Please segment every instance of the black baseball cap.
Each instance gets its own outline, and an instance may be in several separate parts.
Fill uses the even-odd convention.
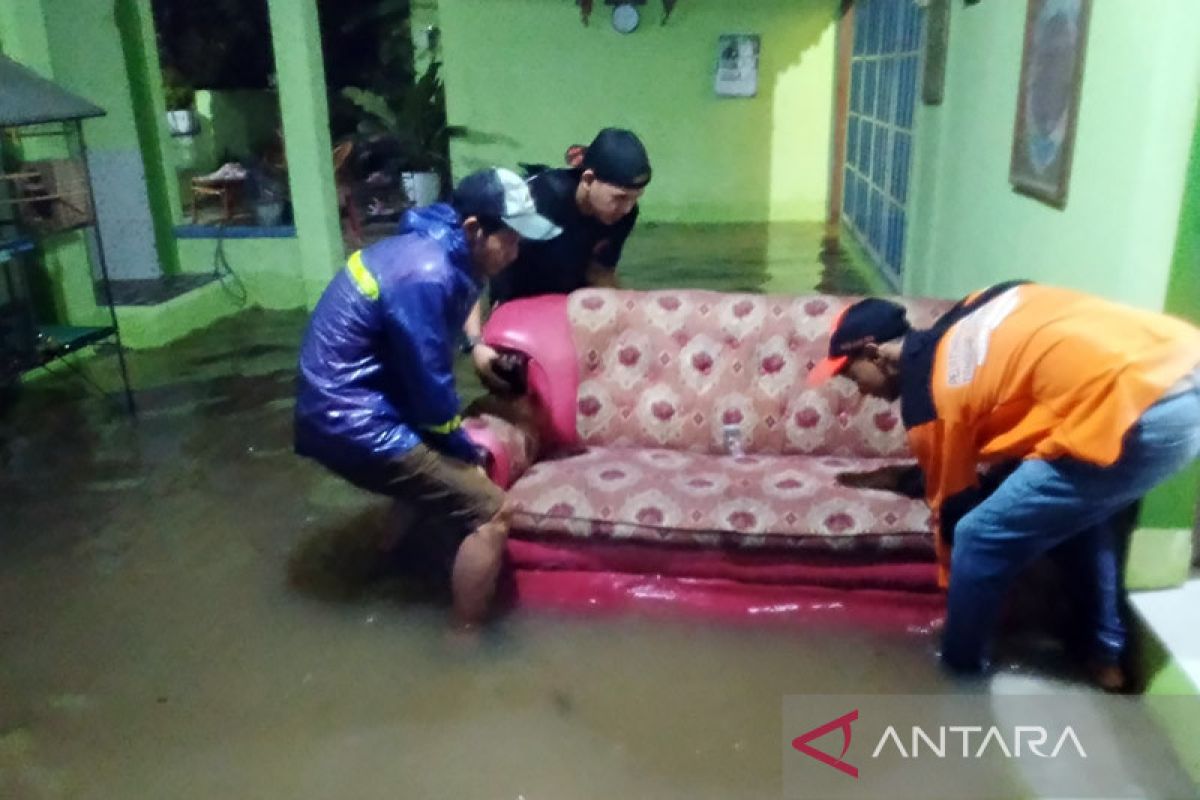
[[[651,166],[644,146],[638,137],[631,131],[615,128],[604,128],[587,148],[580,168],[592,170],[599,180],[625,188],[638,189],[645,187],[651,180]]]
[[[520,176],[510,170],[495,167],[475,172],[463,179],[455,188],[451,202],[455,210],[464,218],[472,216],[498,219],[526,239],[539,241],[551,239],[561,234],[561,228],[538,213],[528,186]]]
[[[867,344],[886,342],[906,334],[911,328],[903,306],[894,302],[877,298],[867,298],[844,308],[834,320],[829,345],[829,355],[815,366],[808,375],[807,381],[810,386],[820,385],[841,371],[855,353]]]

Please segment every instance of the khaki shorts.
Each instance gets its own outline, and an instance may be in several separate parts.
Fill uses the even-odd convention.
[[[443,454],[427,445],[420,444],[411,450],[390,460],[367,475],[345,476],[361,487],[394,498],[404,509],[412,529],[410,538],[452,560],[461,542],[476,529],[494,517],[501,508],[504,500],[504,492],[488,479],[477,466]]]

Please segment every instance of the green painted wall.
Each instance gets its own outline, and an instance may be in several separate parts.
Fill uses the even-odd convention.
[[[206,327],[219,319],[237,314],[243,307],[217,283],[211,283],[160,304],[145,306],[118,306],[117,315],[125,346],[134,349],[147,349],[161,347],[192,332]]]
[[[1168,283],[1165,307],[1167,311],[1200,325],[1200,113],[1193,137],[1184,199],[1179,217],[1178,235]],[[1197,463],[1151,493],[1145,501],[1142,518],[1146,525],[1159,528],[1192,527],[1200,500],[1200,463]]]
[[[147,176],[154,175],[156,182],[161,175],[162,187],[150,186],[150,202],[156,215],[166,212],[173,221],[178,222],[183,216],[174,154],[172,148],[172,138],[165,120],[166,108],[161,63],[157,43],[156,25],[150,0],[135,0],[141,29],[140,33],[145,59],[144,72],[130,77],[135,84],[142,83],[142,91],[149,95],[150,106],[149,110],[138,106],[139,121],[146,115],[146,124],[153,120],[158,146],[150,151],[143,150],[144,158],[157,157],[159,164],[147,166]],[[178,262],[176,258],[165,263],[173,269],[178,269]],[[140,106],[140,99],[135,101],[135,105]],[[165,210],[159,206],[165,203]]]
[[[50,301],[51,308],[43,310],[50,318],[45,320],[77,325],[109,325],[107,309],[97,305],[93,288],[91,266],[84,234],[78,231],[53,235],[42,240],[41,245],[43,271],[51,291]]]
[[[175,246],[173,228],[176,217],[172,204],[174,197],[169,188],[176,178],[165,166],[165,142],[163,118],[165,111],[161,88],[160,65],[149,0],[116,0],[115,17],[123,48],[138,141],[146,177],[146,185],[154,228],[155,246],[160,265],[165,273],[174,274],[180,270]]]
[[[1165,299],[1200,83],[1200,4],[1194,0],[1155,0],[1151,14],[1144,0],[1097,0],[1093,6],[1069,197],[1064,211],[1012,192],[1007,179],[1020,69],[1026,3],[1015,0],[993,0],[969,7],[953,1],[945,103],[939,107],[918,106],[916,158],[904,287],[906,292],[954,297],[1003,278],[1024,277],[1089,290],[1148,308],[1162,309]]]
[[[1181,209],[1177,241],[1170,276],[1165,307],[1168,311],[1200,324],[1200,108],[1197,110],[1197,123],[1193,136],[1184,198]]]
[[[10,2],[0,3],[0,48],[6,54],[47,78],[53,78],[53,70],[45,21],[42,12],[41,0],[32,0],[28,2]]]
[[[91,0],[44,0],[43,4],[54,69],[54,79],[66,88],[79,94],[104,108],[107,115],[89,123],[87,131],[89,148],[121,150],[139,145],[125,55],[117,23],[116,3]]]
[[[345,258],[334,183],[326,90],[316,0],[268,0],[281,109],[289,169],[289,184],[300,247],[298,263],[307,307],[314,307],[332,277],[344,264]]]
[[[605,125],[629,127],[644,137],[656,174],[642,204],[644,219],[682,221],[824,220],[827,194],[837,0],[759,0],[738,4],[723,0],[682,0],[667,25],[660,26],[661,3],[644,5],[640,29],[625,37],[611,29],[609,7],[597,2],[589,28],[582,25],[577,5],[563,0],[489,0],[484,11],[477,0],[440,0],[448,113],[451,124],[468,126],[471,135],[451,145],[456,176],[489,164],[515,165],[519,161],[561,164],[563,151],[572,143],[586,143]],[[712,88],[720,33],[756,33],[763,36],[758,97],[748,99],[717,98]]]
[[[226,239],[222,245],[226,261],[245,287],[247,295],[247,305],[280,310],[304,308],[306,303],[303,275],[301,269],[301,248],[298,238],[253,238],[249,239]],[[185,272],[200,273],[213,273],[217,244],[215,239],[189,239],[178,239],[180,259]]]
[[[84,122],[84,129],[88,147],[92,149],[125,149],[138,142],[128,84],[125,78],[125,58],[117,29],[113,4],[90,3],[85,0],[41,0],[54,81],[106,109],[106,116]],[[53,237],[45,247],[45,267],[58,293],[58,318],[72,324],[99,324],[107,321],[107,312],[96,305],[91,269],[82,234],[74,233]]]
[[[1200,324],[1200,108],[1198,108],[1196,128],[1193,135],[1185,194],[1180,213],[1178,235],[1167,293],[1166,310]]]

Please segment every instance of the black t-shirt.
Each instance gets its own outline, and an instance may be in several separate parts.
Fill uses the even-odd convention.
[[[625,242],[637,219],[638,207],[610,227],[579,212],[575,197],[582,171],[575,169],[556,169],[543,172],[530,179],[529,186],[538,212],[564,229],[558,237],[545,241],[521,240],[517,261],[491,280],[490,295],[493,303],[545,294],[565,294],[586,286],[588,266],[593,262],[612,269],[616,268]]]

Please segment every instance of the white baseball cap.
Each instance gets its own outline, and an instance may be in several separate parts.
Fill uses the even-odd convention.
[[[454,207],[463,217],[480,216],[498,219],[518,233],[524,239],[542,241],[556,238],[563,230],[547,218],[538,213],[528,186],[519,175],[505,168],[494,167],[475,172],[463,179],[454,190],[452,202]]]

